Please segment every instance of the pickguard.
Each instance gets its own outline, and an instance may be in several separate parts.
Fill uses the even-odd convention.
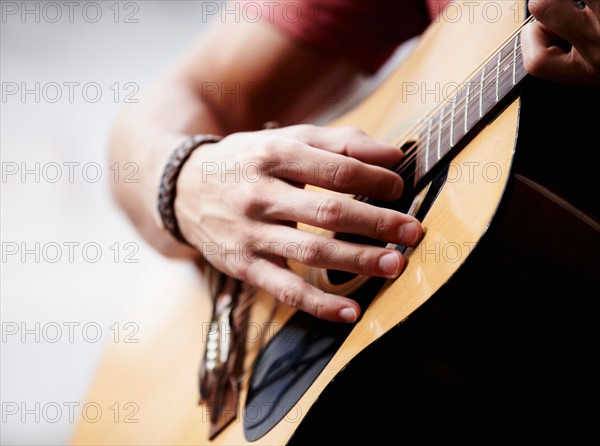
[[[284,418],[295,419],[296,404],[328,363],[353,329],[354,325],[334,323],[318,319],[304,312],[296,312],[271,340],[258,356],[250,380],[244,412],[244,435],[248,441],[256,441],[267,433]],[[364,311],[374,299],[388,279],[376,277],[367,278],[346,273],[340,274],[323,270],[325,279],[336,288],[343,288],[344,284],[339,278],[345,279],[349,289],[356,288],[346,295],[359,303]],[[420,222],[424,219],[444,185],[448,172],[447,168],[440,172],[430,184],[423,196],[419,200],[419,206],[412,213]],[[391,207],[401,210],[406,204],[406,200]],[[394,248],[402,252],[408,251],[403,245]]]

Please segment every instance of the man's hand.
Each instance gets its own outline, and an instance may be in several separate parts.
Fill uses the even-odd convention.
[[[179,178],[175,208],[180,227],[186,239],[198,249],[213,266],[231,276],[267,291],[285,303],[320,318],[333,321],[354,322],[360,313],[360,306],[352,299],[328,294],[309,284],[285,266],[288,259],[307,265],[347,271],[365,275],[395,278],[401,273],[405,263],[403,256],[396,250],[350,243],[297,229],[298,222],[332,231],[364,235],[381,241],[413,247],[422,238],[423,228],[416,219],[398,212],[369,205],[343,194],[358,194],[382,200],[394,200],[400,197],[404,184],[399,175],[381,166],[391,166],[401,160],[402,152],[393,146],[376,141],[357,128],[330,128],[307,125],[298,125],[279,129],[232,134],[216,144],[205,145],[195,151],[185,165]],[[306,183],[340,193],[336,194],[304,189]]]
[[[523,42],[522,46],[525,67],[530,74],[552,80],[592,88],[600,88],[600,0],[589,0],[578,2],[571,0],[531,0],[528,8],[537,21],[526,26],[522,35]]]

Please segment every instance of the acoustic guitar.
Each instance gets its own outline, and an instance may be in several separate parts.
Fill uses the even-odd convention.
[[[78,422],[71,444],[170,444],[268,445],[376,438],[375,432],[394,432],[396,440],[420,422],[451,418],[463,432],[490,417],[498,423],[492,433],[526,422],[551,435],[560,427],[574,436],[593,425],[592,415],[577,404],[595,380],[591,361],[595,353],[591,303],[598,294],[600,238],[598,199],[589,199],[594,187],[594,167],[585,154],[598,149],[598,94],[528,77],[522,65],[520,31],[527,19],[525,2],[489,2],[500,12],[491,19],[483,14],[460,14],[431,24],[405,61],[361,104],[328,125],[356,125],[376,138],[393,142],[406,151],[405,160],[397,167],[408,188],[397,203],[372,203],[409,212],[422,221],[427,233],[416,249],[392,246],[404,252],[408,260],[404,273],[392,281],[290,264],[297,273],[327,291],[351,296],[363,306],[363,317],[354,325],[328,323],[277,303],[273,297],[259,290],[247,307],[247,328],[243,336],[242,374],[236,378],[234,399],[214,407],[199,400],[199,371],[205,370],[205,345],[233,336],[221,326],[216,341],[210,319],[215,309],[203,276],[179,269],[161,271],[148,294],[122,319],[138,323],[140,342],[112,344],[103,359],[86,401],[104,409],[104,416]],[[509,408],[483,414],[498,402],[505,402],[514,396]],[[349,235],[332,233],[303,225],[302,229],[347,239]],[[591,116],[578,107],[580,103],[593,100]],[[446,393],[435,383],[443,382],[460,391]],[[466,13],[468,6],[457,1],[455,8]],[[350,237],[353,241],[372,244],[376,241]],[[430,376],[428,383],[419,382],[417,376]]]

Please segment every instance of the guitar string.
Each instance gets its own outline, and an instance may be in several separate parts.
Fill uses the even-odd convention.
[[[506,44],[515,38],[529,22],[535,21],[531,16],[501,44],[499,45],[497,50],[475,69],[471,73],[468,79],[472,79],[491,61],[496,57],[496,54],[504,48]],[[426,127],[441,111],[450,101],[439,104],[426,116],[425,116],[419,125],[412,129],[412,133],[418,135],[422,134]],[[402,164],[398,168],[397,173],[403,172],[420,151],[425,149],[419,146],[419,142],[415,141],[405,152],[410,152],[409,156],[402,160]],[[491,84],[485,82],[492,78],[497,76],[496,69],[485,76],[477,85],[482,85],[473,94],[472,98],[476,99],[485,93],[482,91]],[[508,60],[514,59],[522,55],[521,39],[519,39],[515,48],[501,60],[499,65],[503,64]],[[467,107],[471,101],[466,99],[457,101],[459,105],[455,107],[455,113],[462,113]],[[448,126],[452,125],[452,121],[447,121],[442,124],[440,131],[445,134]],[[469,81],[462,85],[468,85]],[[411,174],[406,178],[411,178]],[[400,144],[396,142],[397,147]]]
[[[502,43],[496,49],[487,59],[475,68],[471,72],[466,79],[473,79],[478,72],[489,63],[506,44],[516,37],[527,24],[534,21],[533,17],[529,17]],[[400,174],[405,171],[410,163],[418,154],[423,148],[419,146],[419,141],[414,141],[405,152],[405,157],[395,171],[396,173]],[[410,130],[410,133],[420,135],[430,120],[432,120],[449,101],[438,105],[423,118],[420,123]],[[500,64],[521,55],[521,43],[519,39],[517,46],[501,61]],[[460,112],[467,107],[467,100],[460,99],[455,107],[455,112]],[[496,76],[497,73],[493,72],[484,77],[481,83],[485,83],[491,76]],[[356,195],[355,199],[362,201],[368,200],[368,196]],[[249,368],[244,368],[238,379],[242,379],[247,373]],[[247,305],[240,311],[245,312],[250,311],[251,305]],[[472,95],[476,99],[481,92],[481,88]],[[448,123],[443,123],[439,131],[443,132]],[[271,318],[273,318],[278,304],[271,311]],[[415,174],[411,172],[404,180],[410,179]],[[400,147],[399,136],[394,144]],[[463,86],[467,84],[463,82]]]
[[[487,59],[475,68],[466,79],[472,79],[492,60],[497,57],[498,51],[500,51],[521,32],[524,27],[535,20],[533,17],[529,17],[507,38],[497,48]],[[441,112],[442,108],[452,101],[452,99],[439,104],[433,108],[415,127],[404,133],[404,137],[409,134],[421,135],[430,122]],[[394,171],[399,174],[402,174],[421,151],[425,150],[424,147],[420,147],[419,141],[414,141],[405,151],[405,156],[400,165]],[[505,58],[501,60],[499,66],[509,60],[513,60],[522,54],[521,42],[519,38],[516,46]],[[486,80],[488,80],[493,76],[497,76],[496,69],[483,78],[477,85],[483,84],[483,88],[478,88],[473,94],[472,98],[478,98],[483,92],[481,90],[486,88]],[[460,99],[454,109],[454,113],[461,113],[473,99]],[[437,126],[436,131],[440,132],[446,136],[448,126],[452,125],[452,122],[445,121],[441,127]],[[368,200],[368,197],[356,194],[355,199],[362,201]],[[404,180],[410,179],[415,175],[411,172]],[[399,136],[394,144],[400,148]],[[472,83],[468,81],[462,84],[463,86]],[[453,98],[457,98],[456,94]]]
[[[441,106],[435,109],[420,122],[408,132],[404,134],[409,134],[418,135],[413,142],[410,138],[406,138],[410,144],[404,151],[404,156],[401,162],[393,171],[401,176],[405,182],[412,179],[415,175],[414,171],[405,176],[403,174],[410,166],[412,162],[419,154],[428,149],[420,138],[425,135],[430,136],[434,141],[441,137],[442,140],[447,140],[450,136],[449,127],[456,124],[448,120],[444,121],[441,126],[439,124],[435,124],[428,129],[430,123],[441,110]],[[460,101],[460,106],[455,107],[454,114],[459,116],[465,109],[465,116],[468,112],[466,110],[467,105],[466,101]],[[469,100],[469,104],[478,102],[480,88],[477,88],[478,91],[471,96]],[[517,50],[505,59],[521,56],[520,45]],[[368,201],[369,197],[358,194],[354,198],[359,201]],[[401,149],[403,144],[395,142],[394,145]],[[450,148],[454,147],[457,144],[451,144]],[[469,133],[470,128],[462,137]],[[448,103],[444,103],[444,108]],[[464,119],[469,119],[466,115]],[[482,87],[485,91],[486,86]],[[432,131],[435,132],[432,136]]]
[[[488,63],[496,58],[498,53],[505,48],[507,44],[517,36],[527,24],[528,24],[536,20],[532,17],[530,17],[525,21],[509,36],[500,44],[495,49],[490,56],[471,71],[471,73],[466,76],[467,81],[462,84],[463,86],[471,83],[470,80],[474,78]],[[427,115],[423,118],[420,124],[424,127],[428,120],[429,119],[434,117],[447,103],[452,101],[452,99],[441,104],[439,104]],[[516,47],[503,59],[501,60],[500,64],[502,64],[509,59],[514,58],[518,51],[521,50],[521,41],[519,40]],[[477,85],[484,83],[493,76],[497,76],[495,72],[487,73],[482,82],[478,82]],[[465,101],[461,101],[461,106],[466,104],[466,98]],[[478,95],[480,91],[476,91],[473,95]],[[396,146],[400,142],[397,140]]]
[[[408,154],[397,169],[395,173],[402,173],[423,148],[419,148],[419,142],[415,140],[409,148],[405,150],[405,155]],[[422,120],[410,133],[420,135],[428,124],[451,100],[438,105],[427,115]],[[520,27],[499,46],[500,50],[511,40],[516,37],[527,24],[535,20],[530,16]],[[503,64],[506,60],[520,56],[522,54],[521,45],[521,41],[519,40],[516,47],[504,59],[500,61],[499,65]],[[236,308],[236,312],[241,315],[250,311],[254,300],[252,296],[248,299],[245,299],[245,305]],[[472,71],[471,76],[466,78],[471,79],[496,56],[498,49],[489,58]],[[279,301],[275,300],[273,307],[270,312],[268,320],[272,321],[279,306]],[[469,100],[460,101],[458,106],[455,106],[454,111],[462,112],[462,108],[466,109]],[[252,367],[248,366],[243,368],[240,374],[237,378],[239,382],[246,376]],[[493,72],[483,78],[481,82],[485,90],[485,81],[492,76],[497,76],[497,72]],[[443,133],[447,125],[453,125],[446,122],[438,126],[438,132]],[[480,88],[473,97],[483,93]],[[264,336],[261,336],[260,343],[264,345]],[[394,145],[399,146],[401,142],[397,139]],[[410,178],[415,173],[411,173],[406,179]],[[361,199],[367,199],[366,196]]]
[[[430,120],[434,120],[436,116],[440,114],[443,108],[453,101],[449,100],[439,107],[430,115],[425,118],[425,121],[417,125],[411,133],[422,135],[425,131],[430,137],[432,130],[439,134],[432,137],[437,140],[441,134],[443,140],[450,137],[451,126],[455,125],[455,121],[451,120],[442,121],[441,125],[439,124],[440,120],[435,124],[426,130]],[[477,89],[477,91],[471,95],[469,100],[456,101],[461,105],[454,107],[454,114],[459,115],[464,112],[466,120],[468,116],[467,106],[472,103],[477,104],[480,97],[485,96],[485,90],[492,84],[485,84],[485,80],[489,79],[487,76],[482,83],[483,87]],[[420,141],[414,141],[405,151],[405,157],[396,172],[400,174],[407,168],[409,163],[422,151],[427,149],[421,146]],[[519,45],[518,49],[504,59],[500,64],[509,59],[520,56],[522,52]],[[489,75],[491,76],[497,76],[496,72]],[[393,145],[400,146],[399,142]]]

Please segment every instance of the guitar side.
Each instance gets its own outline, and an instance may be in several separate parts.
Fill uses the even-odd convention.
[[[211,313],[210,302],[200,281],[190,280],[181,284],[178,293],[174,294],[166,273],[164,284],[145,304],[147,308],[134,316],[140,326],[152,327],[138,345],[110,345],[87,400],[107,407],[116,402],[134,402],[139,408],[135,423],[116,422],[112,417],[103,417],[96,423],[79,422],[71,444],[248,444],[244,436],[241,407],[237,419],[223,430],[212,442],[208,441],[208,414],[206,407],[198,405],[197,375],[206,329]],[[354,357],[414,312],[455,274],[490,225],[504,193],[510,174],[519,122],[519,101],[515,100],[468,144],[452,161],[451,181],[447,181],[423,222],[427,232],[422,242],[410,255],[406,270],[397,280],[388,282],[369,307],[336,354],[290,413],[273,429],[253,444],[286,444],[323,390]],[[354,125],[383,140],[395,141],[438,105],[445,87],[459,84],[521,24],[515,19],[514,2],[509,3],[496,23],[486,22],[483,17],[465,17],[453,23],[441,21],[431,26],[407,60],[379,89],[360,106],[330,125]],[[258,334],[274,335],[295,311],[281,306],[274,319],[269,318],[274,298],[260,292],[258,301],[253,310],[246,365],[250,367],[260,348]],[[249,377],[247,373],[242,384],[241,403],[245,401]],[[419,94],[407,94],[408,85],[419,87]],[[422,97],[424,90],[439,90],[438,98],[431,94]],[[485,169],[493,165],[493,176]],[[305,269],[298,267],[299,274],[307,274]]]

